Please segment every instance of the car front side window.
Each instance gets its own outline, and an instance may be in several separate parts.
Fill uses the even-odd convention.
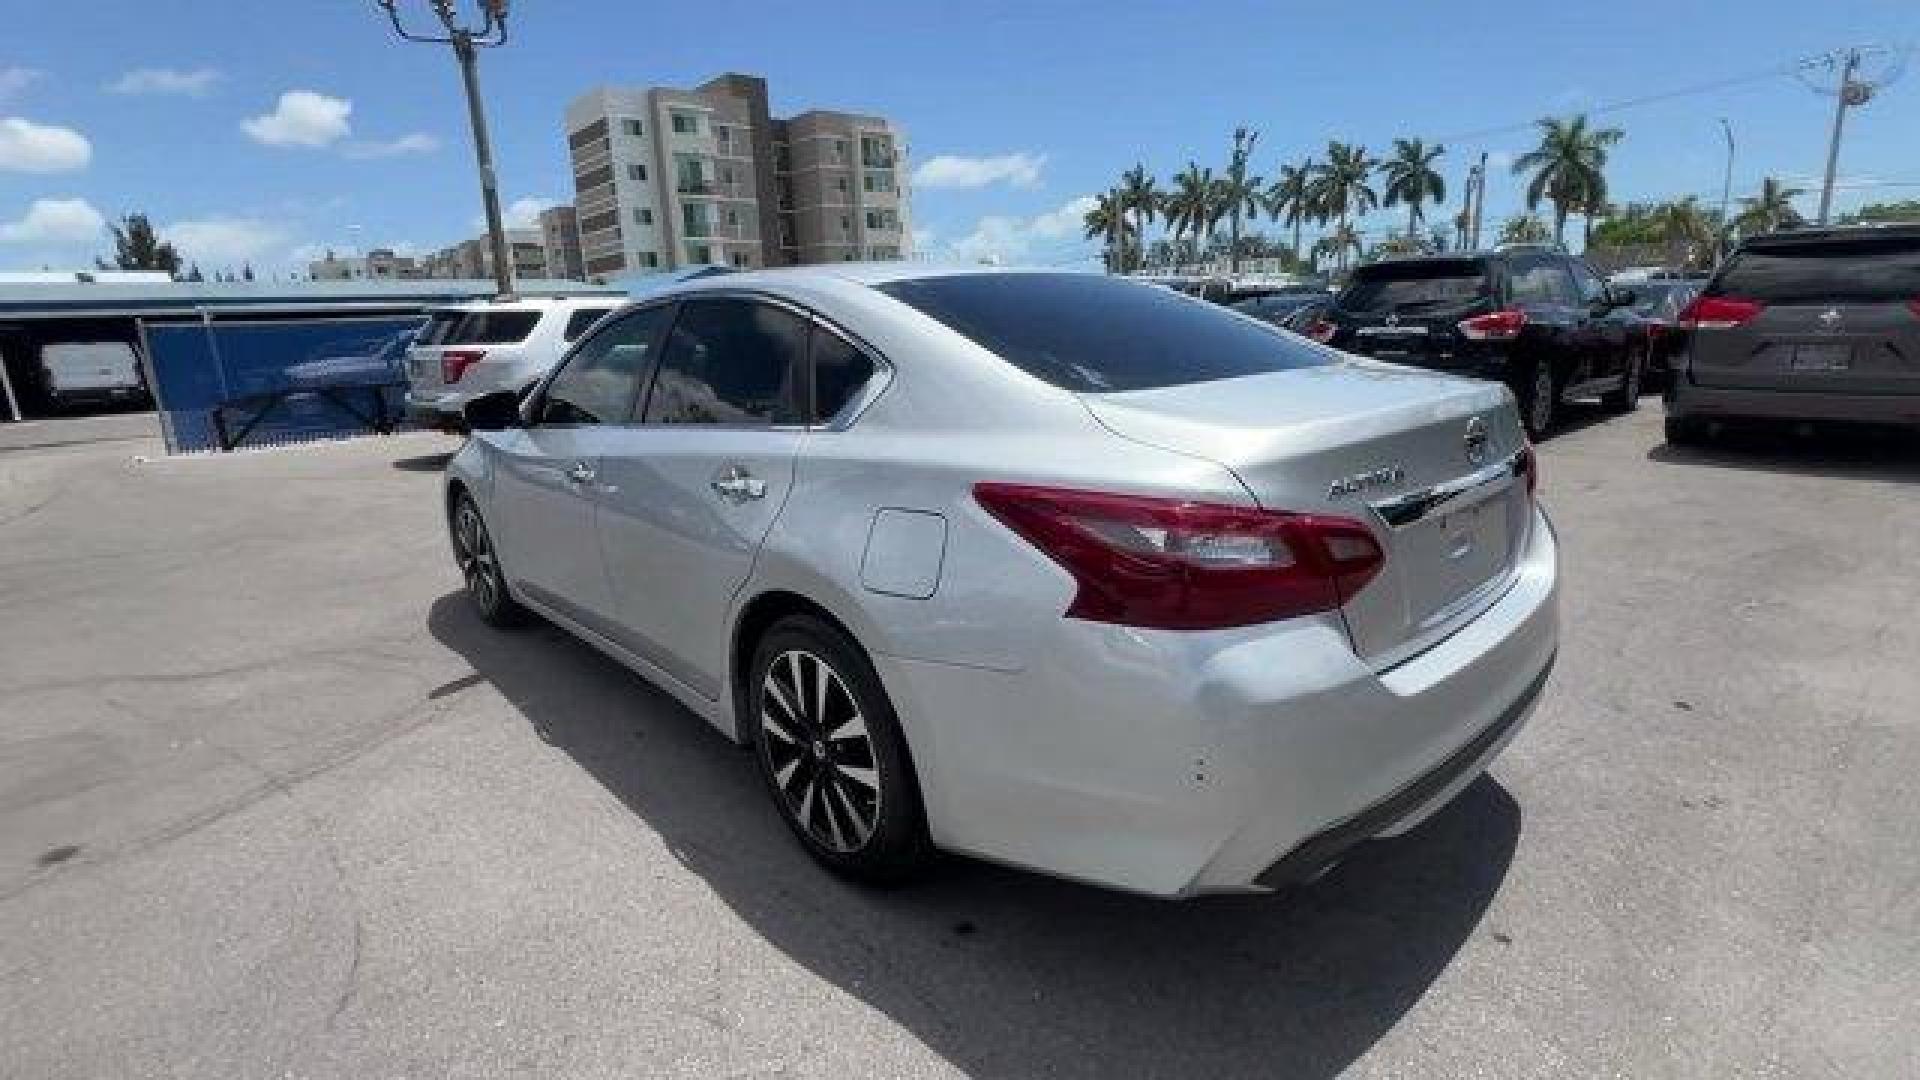
[[[550,382],[540,400],[538,422],[541,426],[619,424],[630,422],[653,342],[658,336],[669,309],[663,306],[636,311],[599,330],[574,351]]]
[[[643,423],[650,425],[698,425],[739,427],[763,427],[803,423],[803,396],[800,382],[810,323],[790,310],[753,298],[727,296],[686,299],[668,337],[646,405]]]

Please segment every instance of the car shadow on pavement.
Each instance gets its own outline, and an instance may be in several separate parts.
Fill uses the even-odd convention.
[[[1920,483],[1920,438],[1907,432],[1820,426],[1807,431],[1783,424],[1759,426],[1727,426],[1716,433],[1710,442],[1699,446],[1677,446],[1663,441],[1650,448],[1646,457],[1655,462],[1822,477],[1871,479],[1905,483]]]
[[[442,472],[453,455],[453,451],[442,452],[399,458],[391,462],[392,467],[401,471],[416,472]]]
[[[839,880],[810,862],[775,814],[750,755],[641,679],[550,625],[504,634],[481,625],[462,594],[435,602],[428,629],[519,709],[543,740],[564,751],[662,837],[667,847],[756,933],[828,983],[885,1014],[962,1071],[979,1076],[1333,1076],[1389,1032],[1476,931],[1512,860],[1522,821],[1518,805],[1496,781],[1484,776],[1413,834],[1365,846],[1318,883],[1289,895],[1210,898],[1174,903],[1104,891],[960,858],[945,859],[927,880],[879,890]],[[1485,928],[1497,949],[1512,941],[1496,927]]]

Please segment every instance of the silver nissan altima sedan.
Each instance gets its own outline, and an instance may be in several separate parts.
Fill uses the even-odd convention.
[[[1479,775],[1531,712],[1557,652],[1557,544],[1535,497],[1535,461],[1504,388],[1345,356],[1253,319],[1152,285],[1097,275],[897,264],[791,268],[703,279],[632,305],[600,322],[523,402],[499,394],[467,407],[474,435],[449,464],[445,496],[454,550],[481,618],[502,625],[536,612],[642,674],[757,755],[772,800],[806,850],[833,870],[864,879],[901,878],[944,849],[1155,896],[1267,890],[1314,878],[1357,842],[1410,829]]]

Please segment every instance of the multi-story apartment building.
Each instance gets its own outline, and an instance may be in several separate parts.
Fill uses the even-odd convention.
[[[902,142],[898,130],[882,118],[816,110],[785,121],[771,117],[764,79],[729,73],[689,91],[667,88],[596,88],[570,103],[565,118],[574,173],[583,269],[592,278],[704,264],[750,267],[873,258],[903,258],[909,254]]]
[[[337,256],[330,250],[323,259],[308,262],[309,279],[316,281],[339,280],[375,280],[408,279],[426,276],[426,270],[411,257],[398,255],[390,249],[372,249],[363,256]]]
[[[562,204],[543,210],[539,216],[539,224],[544,247],[546,268],[550,277],[571,280],[584,280],[585,275],[576,212],[572,205]]]
[[[428,276],[434,278],[485,279],[493,276],[493,262],[489,237],[484,234],[433,253],[425,261]],[[506,229],[506,234],[515,279],[545,279],[555,276],[549,269],[546,244],[541,229]]]

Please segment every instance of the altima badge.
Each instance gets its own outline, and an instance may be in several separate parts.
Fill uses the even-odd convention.
[[[1339,499],[1377,488],[1395,486],[1405,479],[1405,471],[1403,466],[1395,464],[1337,479],[1330,484],[1328,491],[1328,499]]]

